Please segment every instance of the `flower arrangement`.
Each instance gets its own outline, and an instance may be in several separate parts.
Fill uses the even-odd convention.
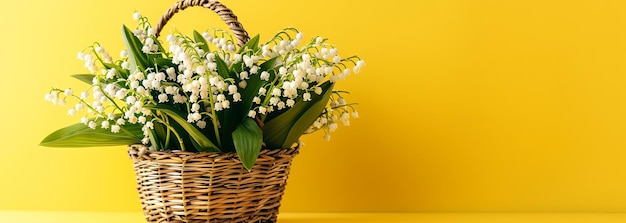
[[[71,88],[52,88],[44,98],[54,104],[65,105],[71,100],[77,101],[68,111],[69,116],[85,112],[79,123],[55,131],[42,141],[40,145],[52,147],[77,147],[143,144],[156,151],[173,150],[200,152],[236,152],[245,168],[250,169],[254,164],[261,149],[274,149],[291,148],[303,134],[323,129],[325,138],[338,127],[338,123],[348,126],[351,118],[359,117],[352,103],[347,103],[343,96],[348,92],[334,90],[335,83],[344,79],[352,73],[359,73],[365,63],[357,56],[341,57],[336,48],[321,37],[315,37],[306,43],[303,34],[292,28],[282,30],[265,42],[261,42],[258,34],[240,48],[228,32],[217,29],[208,29],[202,33],[195,31],[189,37],[175,30],[165,38],[170,50],[165,50],[162,42],[157,39],[158,34],[146,18],[135,12],[134,19],[139,22],[135,30],[122,26],[122,36],[127,49],[120,53],[120,60],[114,60],[102,45],[96,43],[77,54],[91,73],[72,76],[90,85],[86,91],[78,93]]]

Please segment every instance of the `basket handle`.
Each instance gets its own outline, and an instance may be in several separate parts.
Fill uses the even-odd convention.
[[[237,16],[235,16],[231,10],[221,3],[215,0],[184,0],[177,2],[170,8],[165,12],[156,26],[156,30],[155,34],[157,38],[166,24],[178,11],[183,10],[189,7],[194,6],[199,6],[210,9],[219,15],[233,33],[237,39],[238,43],[240,47],[249,41],[249,37],[247,31],[244,29],[242,24],[237,20]]]

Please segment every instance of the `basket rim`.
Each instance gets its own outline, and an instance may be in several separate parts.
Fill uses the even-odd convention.
[[[142,144],[133,144],[128,146],[128,157],[134,160],[147,160],[162,159],[170,157],[176,157],[185,159],[208,158],[219,160],[226,159],[239,159],[237,152],[201,152],[181,151],[175,150],[159,151],[149,150],[147,146]],[[299,149],[303,144],[299,141],[294,147],[286,149],[262,149],[257,157],[275,157],[288,156],[292,157],[299,154]]]

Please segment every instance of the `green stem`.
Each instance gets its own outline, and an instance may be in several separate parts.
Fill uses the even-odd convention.
[[[181,148],[182,151],[186,151],[186,149],[182,139],[179,134],[178,134],[174,128],[165,121],[160,119],[160,118],[155,117],[154,119],[155,119],[160,123],[161,123],[168,128],[168,130],[172,132],[175,136],[179,142],[179,144]]]
[[[217,115],[214,107],[215,105],[214,99],[213,98],[213,94],[209,95],[209,99],[211,114],[211,121],[212,121],[215,134],[219,149],[220,148],[222,148],[221,140],[219,132],[219,120],[217,119]],[[210,88],[209,91],[211,91]]]

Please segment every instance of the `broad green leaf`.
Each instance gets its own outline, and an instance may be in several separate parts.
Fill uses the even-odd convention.
[[[278,57],[274,57],[266,61],[262,64],[260,65],[261,71],[267,71],[271,69],[275,68]]]
[[[217,65],[218,74],[224,78],[229,78],[231,77],[230,72],[228,68],[228,65],[223,61],[219,55],[217,55],[215,56],[216,60],[217,61],[215,61]]]
[[[134,35],[132,31],[128,29],[124,24],[122,27],[122,36],[126,47],[129,60],[130,64],[131,71],[134,71],[136,69],[144,70],[149,64],[148,60],[145,54],[143,54],[142,49],[143,45],[139,39]]]
[[[121,65],[122,62],[120,61],[117,62],[120,64],[108,63],[103,63],[103,64],[106,69],[110,69],[112,68],[116,70],[119,76],[120,75],[122,79],[127,79],[129,74],[128,72],[130,72],[127,70],[122,68]]]
[[[229,109],[219,113],[220,123],[230,123],[226,125],[221,126],[221,141],[222,143],[221,148],[223,152],[235,151],[235,149],[232,138],[232,133],[242,120],[246,118],[249,110],[250,110],[253,104],[253,98],[257,95],[259,90],[266,82],[260,79],[260,75],[251,75],[247,81],[247,85],[245,89],[240,89],[242,96],[242,101],[233,103]],[[262,66],[268,66],[276,62],[274,58],[272,61],[265,62]],[[269,71],[272,73],[275,71]]]
[[[175,122],[169,122],[170,125],[174,130],[181,138],[183,145],[193,145],[193,147],[188,147],[190,146],[185,147],[186,151],[194,152],[198,152],[199,150],[195,149],[200,147],[196,142],[194,145],[194,141],[195,142],[183,128]],[[182,150],[182,148],[180,148],[180,142],[173,132],[170,135],[170,142],[168,147],[165,147],[169,150],[173,150],[174,148],[178,148]]]
[[[237,53],[240,54],[245,53],[243,52],[247,49],[253,50],[251,51],[256,52],[258,49],[259,51],[259,43],[260,35],[258,34],[252,38],[242,47],[241,47]]]
[[[170,149],[170,144],[171,131],[163,124],[159,122],[155,122],[153,123],[154,127],[151,131],[156,141],[152,141],[153,145],[157,144],[159,145],[154,147],[157,151]]]
[[[222,144],[221,147],[222,151],[226,152],[230,152],[235,151],[235,146],[233,143],[232,134],[231,134],[243,119],[245,117],[242,113],[241,102],[237,102],[231,104],[229,109],[219,112],[218,115],[220,123],[229,123],[226,125],[222,125],[220,128],[220,136]]]
[[[76,74],[71,76],[81,81],[90,85],[92,84],[93,78],[96,76],[93,74]]]
[[[113,133],[108,129],[96,128],[98,129],[92,129],[82,123],[78,123],[58,130],[52,133],[42,140],[42,142],[38,145],[49,147],[85,147],[108,146],[113,146],[128,145],[140,143],[143,136],[141,129],[141,125],[137,125],[128,123],[122,126],[119,133]]]
[[[160,57],[158,58],[154,58],[153,60],[156,65],[160,68],[170,67],[174,67],[175,65],[173,63],[171,58],[164,58]]]
[[[154,129],[150,129],[152,130],[149,130],[149,139],[153,147],[156,151],[161,151],[163,147],[160,143],[161,142],[157,141],[159,136],[158,135]]]
[[[243,89],[242,96],[241,107],[242,113],[240,114],[242,119],[247,116],[248,111],[252,108],[253,102],[253,98],[258,94],[259,90],[265,83],[266,82],[260,79],[260,75],[252,75],[247,81],[247,85],[245,89]]]
[[[329,99],[332,92],[333,83],[326,82],[321,85],[324,93],[322,95],[312,94],[311,101],[305,102],[300,98],[292,108],[270,120],[266,122],[263,129],[264,139],[265,142],[269,148],[290,148],[299,138],[321,114]]]
[[[197,43],[201,43],[202,44],[198,46],[207,53],[210,52],[208,44],[203,36],[195,30],[193,32],[195,42]]]
[[[163,59],[163,55],[160,53],[149,53],[151,54],[146,54],[147,59],[150,64],[146,66],[152,66],[157,63],[158,58],[159,59]]]
[[[199,130],[193,125],[189,123],[176,112],[170,109],[163,105],[157,105],[153,106],[146,106],[146,107],[157,110],[162,112],[177,123],[179,125],[188,133],[191,138],[199,147],[197,147],[198,151],[207,152],[220,152],[220,149],[216,146]]]
[[[263,137],[261,130],[254,120],[250,118],[246,118],[240,123],[232,134],[233,143],[234,143],[236,151],[243,165],[249,172],[254,165],[262,147]]]
[[[260,79],[260,75],[251,75],[247,81],[247,85],[245,89],[241,92],[242,96],[242,100],[239,104],[234,106],[239,106],[241,112],[239,114],[241,119],[245,118],[248,112],[253,104],[253,99],[258,93],[260,88],[267,82]],[[275,73],[273,70],[269,70],[276,64],[277,56],[260,65],[261,71],[267,71],[271,74]]]
[[[118,71],[124,70],[122,68],[122,67],[116,64],[108,63],[103,63],[103,65],[106,69],[110,69],[113,68],[117,70]]]

